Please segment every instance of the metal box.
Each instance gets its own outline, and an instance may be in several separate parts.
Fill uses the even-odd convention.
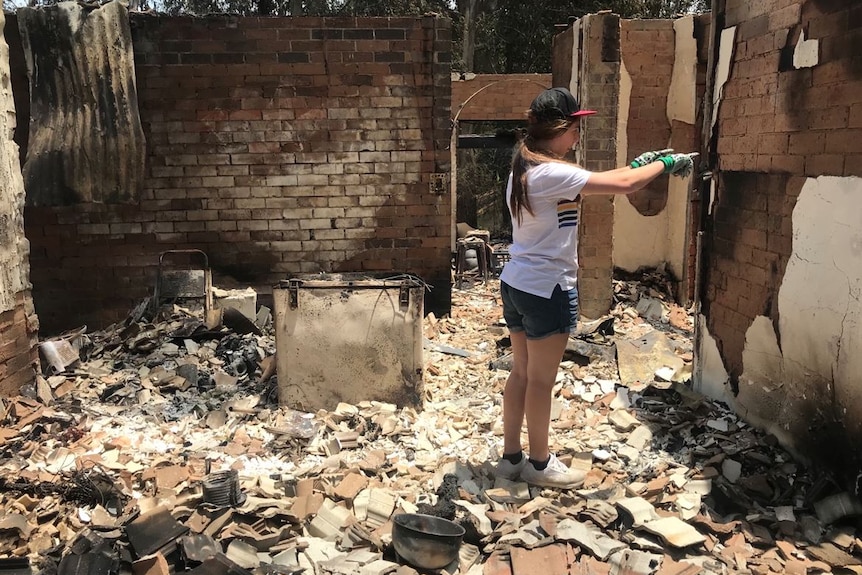
[[[303,276],[280,282],[273,291],[277,357],[278,392],[280,405],[311,412],[321,409],[332,410],[342,401],[352,405],[367,400],[392,403],[402,407],[421,405],[423,389],[423,340],[422,333],[424,282],[412,276],[402,275],[381,278],[360,274],[331,274]]]

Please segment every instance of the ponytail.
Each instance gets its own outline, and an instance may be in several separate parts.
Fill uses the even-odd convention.
[[[516,218],[519,226],[522,220],[522,210],[525,210],[532,215],[533,213],[527,192],[527,169],[531,166],[527,164],[525,155],[529,153],[525,140],[521,139],[516,145],[513,157],[511,170],[512,174],[512,189],[510,199],[510,212]]]

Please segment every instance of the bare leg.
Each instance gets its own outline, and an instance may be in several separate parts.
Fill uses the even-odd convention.
[[[503,450],[504,454],[513,454],[522,450],[520,437],[525,413],[525,396],[527,388],[527,368],[528,362],[527,341],[525,333],[521,332],[510,332],[513,358],[513,365],[504,390],[503,415],[504,443]]]
[[[538,340],[526,340],[527,356],[527,385],[523,403],[528,429],[530,458],[536,461],[545,461],[549,456],[549,433],[552,393],[558,369],[563,356],[568,338],[568,333],[554,335]]]

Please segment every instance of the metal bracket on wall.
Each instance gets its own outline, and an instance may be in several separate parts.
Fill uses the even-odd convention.
[[[448,188],[448,174],[442,173],[432,173],[429,190],[431,194],[442,195],[446,193]]]
[[[288,288],[289,298],[289,303],[290,309],[298,309],[298,291],[299,287],[302,282],[295,280],[290,280]]]
[[[401,309],[404,310],[408,309],[410,300],[410,293],[408,285],[401,285],[399,292],[399,304]]]

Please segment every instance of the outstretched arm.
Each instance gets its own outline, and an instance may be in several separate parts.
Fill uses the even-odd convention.
[[[665,167],[662,162],[654,162],[638,168],[627,167],[603,172],[592,172],[580,193],[583,195],[608,194],[629,194],[640,190],[664,172]]]
[[[659,157],[655,161],[639,167],[624,168],[601,172],[595,172],[591,173],[581,193],[586,195],[595,194],[628,194],[640,190],[661,174],[666,173],[683,177],[689,176],[692,172],[694,159],[698,154],[692,153],[690,154],[676,154]]]

